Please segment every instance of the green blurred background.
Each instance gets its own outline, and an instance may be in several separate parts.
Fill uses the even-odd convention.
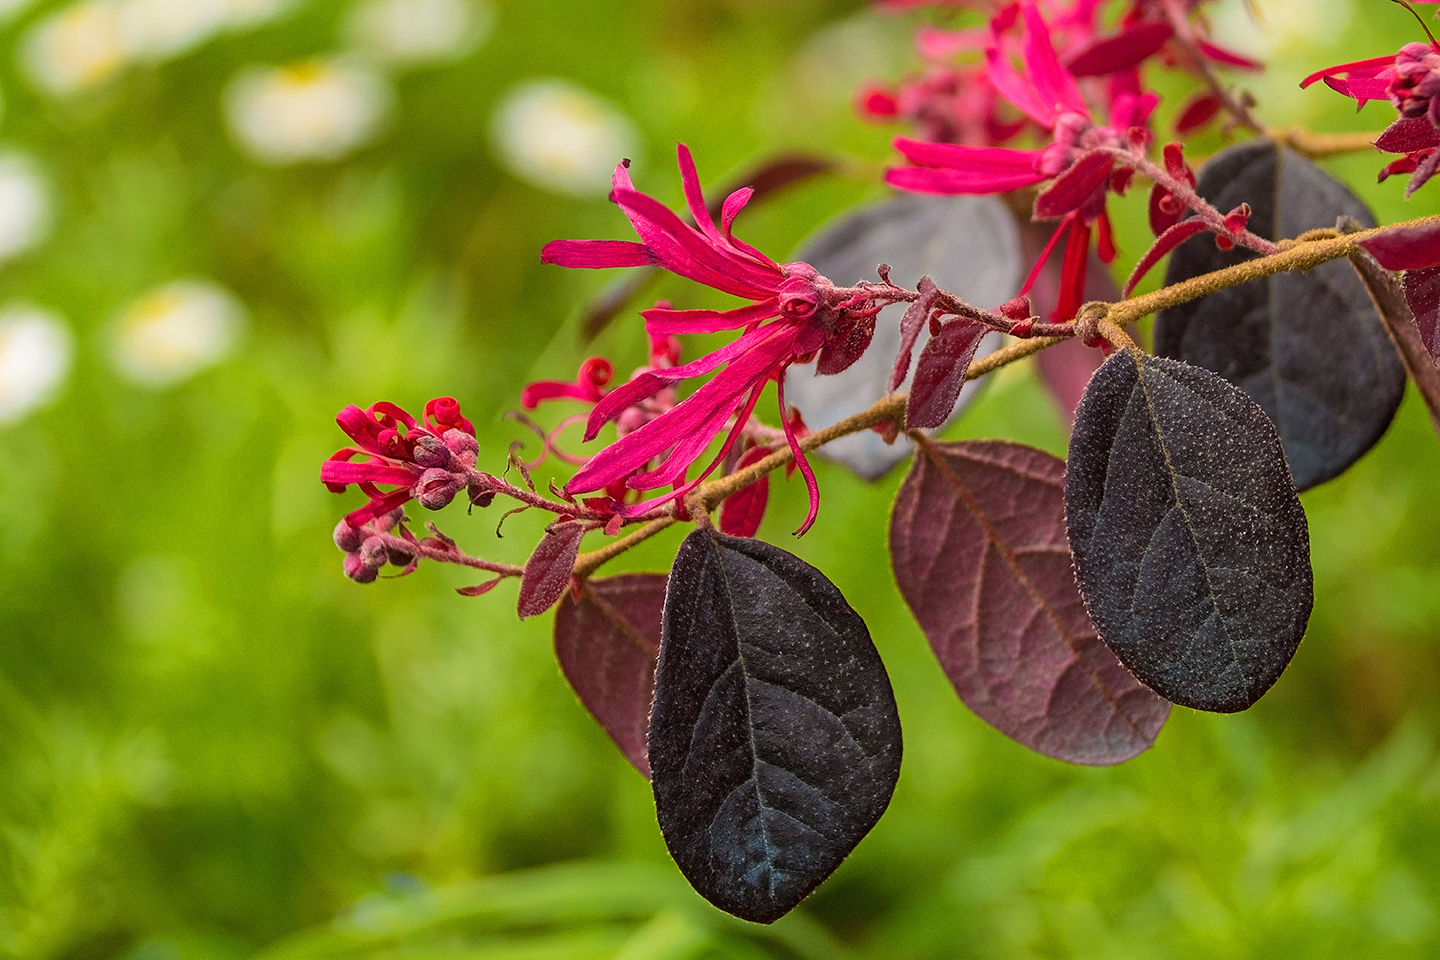
[[[678,202],[673,143],[687,141],[709,185],[781,149],[843,153],[858,175],[813,181],[745,214],[741,236],[780,257],[843,207],[874,196],[892,131],[861,125],[848,106],[856,82],[906,70],[913,18],[878,17],[857,0],[450,0],[106,0],[0,3],[0,459],[0,953],[29,958],[427,957],[438,958],[1424,957],[1440,954],[1440,655],[1440,444],[1413,390],[1381,445],[1347,475],[1306,495],[1316,565],[1316,612],[1293,666],[1257,707],[1237,716],[1177,711],[1152,752],[1116,769],[1080,769],[1032,754],[993,731],[958,703],[892,584],[882,550],[889,504],[904,468],[872,486],[820,463],[825,505],[814,531],[792,541],[805,504],[799,483],[777,486],[762,535],[821,566],[865,616],[891,672],[907,736],[904,770],[888,815],[815,897],[771,929],[729,920],[693,894],[665,855],[647,786],[579,707],[553,662],[549,617],[517,622],[512,584],[475,600],[451,592],[474,578],[432,564],[410,578],[361,587],[344,580],[329,531],[359,497],[327,494],[316,471],[344,439],[331,419],[344,404],[455,395],[480,429],[482,466],[498,469],[521,428],[501,418],[528,379],[569,376],[590,351],[638,366],[645,346],[633,310],[591,347],[578,339],[580,305],[610,278],[538,266],[546,240],[629,235],[602,182],[622,150],[641,189]],[[1390,52],[1420,32],[1402,10],[1380,0],[1258,0],[1266,31],[1228,0],[1217,6],[1217,35],[1269,59],[1269,72],[1248,82],[1272,124],[1379,130],[1390,112],[1295,83],[1326,64]],[[951,434],[1012,437],[1063,453],[1063,425],[1027,365],[999,374]],[[540,518],[516,516],[496,540],[495,513],[452,509],[436,519],[472,553],[518,563],[538,537]],[[1375,186],[1376,155],[1329,162],[1388,222],[1435,211],[1435,186],[1405,205],[1400,182]],[[1145,246],[1142,193],[1118,205],[1123,266]],[[609,569],[665,569],[678,539],[666,536]],[[713,292],[668,279],[657,290],[685,306],[715,305]],[[1158,75],[1168,117],[1188,86]],[[1190,147],[1196,158],[1222,144],[1214,133]]]

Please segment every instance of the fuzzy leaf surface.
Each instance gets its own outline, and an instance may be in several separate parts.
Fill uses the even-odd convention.
[[[629,761],[648,779],[650,775],[646,744],[667,577],[657,573],[637,573],[584,581],[578,602],[567,595],[562,598],[555,618],[554,645],[559,666],[578,698]]]
[[[877,279],[876,265],[890,264],[895,282],[913,287],[928,274],[941,287],[980,307],[995,307],[1012,297],[1024,276],[1015,220],[996,197],[901,195],[843,215],[802,246],[792,259],[803,260],[840,285]],[[906,305],[897,303],[880,312],[869,349],[839,375],[816,375],[814,365],[792,365],[786,377],[786,400],[799,408],[809,428],[819,430],[862,410],[889,393],[888,382],[900,348],[900,322]],[[825,445],[818,451],[867,479],[877,479],[910,454],[910,442],[902,436],[889,446],[874,431],[863,431]],[[981,387],[971,382],[961,392],[957,413]],[[983,356],[1001,344],[998,333],[984,340],[977,354]],[[929,333],[921,331],[919,343],[923,348]]]
[[[658,821],[672,856],[696,890],[719,908],[750,921],[769,923],[791,910],[841,863],[883,814],[898,778],[901,751],[899,720],[888,677],[863,621],[822,573],[791,554],[763,542],[697,529],[683,541],[670,576],[648,744]]]
[[[1074,763],[1101,765],[1125,761],[1150,748],[1169,714],[1171,705],[1136,680],[1098,636],[1076,586],[1065,524],[1064,461],[1037,449],[1003,440],[931,444],[918,451],[892,511],[889,535],[892,562],[898,586],[960,698],[975,713],[1004,734],[1045,755]]]
[[[567,589],[585,528],[582,524],[572,521],[561,521],[551,524],[523,568],[519,593],[518,612],[522,619],[543,613],[556,603]]]
[[[1290,272],[1225,289],[1159,313],[1154,328],[1155,353],[1209,369],[1242,388],[1276,423],[1296,485],[1303,490],[1337,476],[1367,452],[1385,432],[1403,395],[1405,372],[1362,283],[1347,263],[1336,261],[1304,273]],[[1263,138],[1221,150],[1202,167],[1196,190],[1223,211],[1247,201],[1251,206],[1250,230],[1273,239],[1296,236],[1312,228],[1333,227],[1342,214],[1373,226],[1373,215],[1344,185],[1298,154]],[[1189,239],[1172,253],[1165,281],[1169,285],[1255,257],[1255,253],[1239,248],[1221,252],[1209,235]]]
[[[938,428],[948,421],[955,408],[965,383],[966,374],[980,344],[988,331],[982,323],[956,318],[949,321],[926,343],[917,362],[905,419],[905,429]]]
[[[1440,433],[1440,368],[1412,311],[1418,309],[1427,313],[1433,338],[1439,332],[1434,327],[1440,305],[1440,270],[1410,270],[1400,279],[1384,268],[1368,253],[1361,251],[1351,255],[1351,262],[1369,291],[1378,312],[1398,349],[1404,365],[1426,405],[1436,429]]]
[[[1121,350],[1106,361],[1093,377],[1079,406],[1070,443],[1065,497],[1068,530],[1080,590],[1099,633],[1136,677],[1169,701],[1202,710],[1232,712],[1248,708],[1276,681],[1295,652],[1308,622],[1313,596],[1307,521],[1286,466],[1279,438],[1266,413],[1235,386],[1205,370],[1181,362]]]

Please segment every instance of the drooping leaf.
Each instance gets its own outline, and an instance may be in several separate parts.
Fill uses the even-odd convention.
[[[1424,336],[1412,311],[1416,306],[1427,313],[1433,332],[1440,295],[1440,276],[1424,276],[1428,271],[1409,271],[1404,276],[1404,285],[1391,273],[1383,268],[1369,254],[1362,251],[1351,255],[1350,260],[1369,291],[1378,312],[1398,349],[1407,371],[1419,390],[1436,428],[1440,433],[1440,368],[1424,340]]]
[[[946,322],[937,334],[930,339],[921,352],[916,368],[905,418],[905,429],[931,429],[940,427],[948,420],[955,407],[965,382],[966,374],[980,344],[989,329],[979,322],[960,318],[955,318]]]
[[[519,593],[518,612],[522,619],[543,613],[556,603],[568,587],[581,540],[586,530],[584,525],[575,521],[557,521],[549,526],[545,535],[530,556],[523,569]]]
[[[1402,286],[1406,302],[1412,312],[1421,344],[1429,355],[1432,361],[1440,361],[1440,266],[1432,266],[1405,271]]]
[[[1384,267],[1391,270],[1407,270],[1425,268],[1440,265],[1440,224],[1432,223],[1410,226],[1398,226],[1387,229],[1365,240],[1360,241],[1360,245]]]
[[[1092,379],[1079,406],[1070,444],[1066,483],[1066,517],[1079,588],[1100,635],[1138,679],[1170,701],[1202,710],[1233,712],[1249,707],[1278,679],[1302,638],[1313,600],[1307,521],[1286,466],[1279,437],[1265,412],[1236,387],[1203,369],[1173,360],[1120,350],[1107,360]]]
[[[724,534],[741,537],[753,537],[758,531],[768,504],[769,476],[765,475],[732,494],[722,502],[719,513],[719,527]],[[746,452],[736,465],[737,471],[752,465],[770,454],[772,450],[767,447],[754,447]]]
[[[1405,372],[1363,285],[1346,263],[1334,262],[1305,273],[1286,273],[1228,288],[1159,313],[1154,328],[1156,353],[1209,369],[1240,387],[1266,411],[1277,426],[1296,485],[1303,490],[1337,476],[1368,451],[1386,430],[1403,394]],[[1342,214],[1373,225],[1371,213],[1347,188],[1305,158],[1268,140],[1258,139],[1228,148],[1210,159],[1202,169],[1197,190],[1222,211],[1247,201],[1252,208],[1249,229],[1270,238],[1293,237],[1310,229],[1333,226]],[[1165,281],[1170,285],[1256,256],[1240,248],[1220,252],[1211,236],[1203,235],[1186,240],[1172,255]]]
[[[661,622],[667,579],[665,574],[639,573],[584,581],[578,601],[564,595],[557,610],[554,631],[555,652],[563,674],[581,702],[630,762],[647,778],[651,775],[646,749],[655,667],[661,636]]]
[[[1151,746],[1168,716],[1170,705],[1136,680],[1099,638],[1076,587],[1065,526],[1064,461],[1042,451],[1004,440],[925,445],[917,454],[892,510],[889,539],[896,582],[958,695],[978,716],[1018,742],[1049,756],[1080,764],[1111,764],[1127,760]]]
[[[980,307],[994,307],[1013,297],[1024,275],[1014,217],[996,197],[902,195],[845,215],[803,245],[794,258],[807,262],[839,285],[877,279],[876,266],[889,263],[895,282],[914,287],[926,274],[943,288]],[[906,307],[899,303],[881,311],[869,349],[840,375],[816,376],[812,365],[790,367],[786,382],[786,399],[802,411],[806,424],[817,430],[859,412],[890,392],[886,387],[900,347],[899,321]],[[822,455],[842,463],[865,479],[876,479],[910,454],[910,442],[902,437],[889,446],[873,431],[862,431],[819,448]],[[983,341],[977,354],[983,356],[1001,343],[997,334]],[[957,412],[980,387],[974,382],[963,389]],[[921,331],[921,346],[929,334]]]
[[[897,780],[901,754],[901,731],[889,680],[864,623],[822,573],[791,554],[763,542],[697,529],[683,541],[670,576],[648,744],[658,819],[671,854],[693,886],[717,907],[748,920],[770,923],[793,908],[842,862],[884,812]]]
[[[1073,419],[1075,408],[1090,377],[1104,359],[1100,350],[1085,346],[1079,339],[1071,339],[1041,351],[1036,357],[1041,377],[1069,424]],[[1049,320],[1057,310],[1060,293],[1061,265],[1059,256],[1052,256],[1042,269],[1030,293],[1033,309],[1039,317]],[[1114,302],[1122,299],[1105,265],[1092,253],[1087,264],[1086,283],[1086,299]],[[1056,227],[1052,224],[1026,223],[1021,228],[1023,259],[1032,263],[1037,259]]]

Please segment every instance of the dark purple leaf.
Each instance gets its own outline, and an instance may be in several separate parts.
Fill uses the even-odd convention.
[[[900,321],[900,337],[894,365],[887,384],[887,392],[895,392],[906,382],[909,375],[914,349],[922,333],[928,330],[928,318],[933,307],[937,288],[931,277],[923,276],[918,281],[916,289],[919,297],[908,305]]]
[[[1232,287],[1159,313],[1154,326],[1155,353],[1206,368],[1240,387],[1268,413],[1278,429],[1295,482],[1303,490],[1335,477],[1364,455],[1385,432],[1404,393],[1404,369],[1361,281],[1346,262],[1332,262],[1306,272],[1290,272]],[[1204,164],[1196,189],[1222,211],[1250,203],[1250,230],[1273,239],[1296,236],[1311,228],[1332,227],[1342,215],[1370,226],[1375,221],[1364,205],[1343,185],[1308,160],[1263,138],[1225,149]],[[1165,280],[1170,285],[1253,258],[1255,253],[1239,248],[1221,252],[1208,234],[1189,239],[1172,253]]]
[[[1440,360],[1440,265],[1406,271],[1403,278],[1403,289],[1406,302],[1411,309],[1422,344],[1433,360]]]
[[[791,910],[842,862],[884,813],[899,774],[902,735],[889,680],[863,621],[819,570],[767,543],[697,529],[683,541],[670,576],[648,747],[658,819],[671,854],[693,886],[714,905],[744,919],[768,924]]]
[[[667,576],[656,573],[638,573],[584,581],[578,601],[563,596],[556,613],[554,639],[556,656],[565,677],[581,702],[630,762],[648,779],[651,771],[645,751]]]
[[[997,197],[898,195],[887,201],[844,214],[806,242],[793,258],[807,262],[839,285],[877,279],[876,266],[889,263],[895,282],[913,287],[925,276],[977,306],[995,307],[1012,297],[1024,276],[1018,246],[1015,218]],[[887,384],[901,349],[901,319],[907,305],[894,304],[880,313],[869,349],[839,375],[814,375],[818,365],[791,366],[786,378],[786,398],[803,412],[806,424],[819,430],[862,410],[892,391]],[[902,436],[889,446],[875,431],[862,431],[821,447],[820,454],[844,465],[866,479],[877,479],[910,454],[910,441]],[[962,390],[958,410],[974,396],[982,385],[973,381]],[[986,339],[978,352],[982,356],[1000,344],[1000,334]],[[920,346],[929,335],[921,321],[915,329]]]
[[[722,502],[719,513],[719,525],[722,532],[728,535],[740,537],[753,537],[758,531],[768,503],[769,479],[767,474],[732,494]],[[753,447],[738,462],[736,470],[744,469],[769,455],[772,451],[766,447]]]
[[[1412,311],[1417,309],[1427,314],[1432,345],[1440,334],[1435,313],[1440,304],[1440,269],[1434,268],[1407,272],[1404,276],[1404,285],[1366,253],[1351,254],[1350,260],[1365,284],[1411,378],[1415,383],[1428,409],[1436,430],[1440,433],[1440,367],[1434,359],[1435,348],[1428,345]]]
[[[918,361],[906,411],[905,429],[932,429],[943,425],[949,418],[955,407],[968,370],[978,347],[989,328],[976,321],[957,318],[949,321],[931,338],[922,351]]]
[[[918,451],[891,513],[890,548],[897,583],[958,695],[978,716],[1018,742],[1051,757],[1080,764],[1113,764],[1129,759],[1151,746],[1168,716],[1170,705],[1134,679],[1097,635],[1076,587],[1064,518],[1064,462],[1047,453],[1003,440],[928,445]]]
[[[1034,209],[1035,219],[1049,219],[1062,216],[1083,206],[1094,194],[1108,183],[1115,159],[1108,154],[1096,150],[1084,154],[1037,196]]]
[[[557,521],[549,526],[546,533],[524,566],[519,593],[518,612],[522,619],[543,613],[557,602],[569,586],[571,575],[585,529],[583,524],[573,521]]]
[[[1088,610],[1102,637],[1137,678],[1169,701],[1203,710],[1231,712],[1248,708],[1279,678],[1302,638],[1313,600],[1307,524],[1274,426],[1262,409],[1236,387],[1205,370],[1177,361],[1120,349],[1106,361],[1092,379],[1079,406],[1070,445],[1066,485],[1066,515],[1077,580]]]
[[[853,321],[844,337],[829,341],[822,347],[816,360],[816,375],[827,376],[839,374],[857,362],[869,347],[876,329],[876,318],[872,316]]]
[[[1418,269],[1440,265],[1440,223],[1432,223],[1422,225],[1393,227],[1360,242],[1360,246],[1376,259],[1380,265],[1392,271]]]

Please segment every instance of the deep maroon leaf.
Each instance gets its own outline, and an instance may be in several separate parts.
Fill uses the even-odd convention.
[[[1405,271],[1403,279],[1403,287],[1406,303],[1411,309],[1422,344],[1433,360],[1440,360],[1440,265]]]
[[[564,595],[556,612],[554,642],[557,659],[566,678],[582,704],[635,767],[649,779],[650,767],[645,751],[667,576],[659,573],[638,573],[584,581],[578,601]]]
[[[1351,254],[1350,260],[1365,284],[1411,378],[1415,383],[1428,409],[1436,430],[1440,433],[1440,368],[1425,341],[1411,309],[1420,309],[1428,314],[1432,337],[1437,335],[1436,310],[1440,305],[1440,269],[1410,271],[1404,275],[1405,286],[1366,253]],[[1432,273],[1429,277],[1414,275]]]
[[[1392,153],[1412,153],[1430,147],[1440,145],[1440,133],[1427,117],[1398,118],[1375,141],[1376,148],[1382,151]]]
[[[1159,313],[1153,329],[1156,353],[1208,369],[1242,388],[1276,423],[1296,485],[1303,490],[1337,476],[1367,452],[1385,432],[1404,393],[1405,371],[1364,287],[1347,262],[1331,262],[1307,272],[1294,271],[1224,289]],[[1247,202],[1251,205],[1250,230],[1273,239],[1296,236],[1312,228],[1333,227],[1341,215],[1373,225],[1371,213],[1345,186],[1305,158],[1264,138],[1229,147],[1209,159],[1202,169],[1196,190],[1223,211]],[[1240,248],[1221,252],[1210,235],[1199,235],[1184,242],[1171,255],[1165,282],[1171,285],[1257,256]]]
[[[524,566],[519,593],[518,612],[522,619],[543,613],[556,603],[567,589],[585,529],[583,524],[573,521],[560,521],[549,525],[546,533]]]
[[[1301,640],[1313,604],[1308,527],[1273,424],[1263,410],[1236,387],[1203,369],[1122,349],[1108,359],[1092,379],[1079,406],[1070,445],[1066,484],[1066,515],[1077,580],[1088,610],[1102,637],[1137,678],[1168,700],[1198,709],[1230,713],[1249,707],[1279,678]]]
[[[947,322],[936,335],[931,338],[922,351],[918,361],[906,411],[905,426],[906,430],[938,428],[948,420],[955,407],[967,373],[980,342],[989,330],[986,326],[976,321],[957,318]]]
[[[821,572],[773,545],[698,528],[683,541],[670,576],[648,744],[657,814],[670,853],[693,886],[715,906],[748,920],[770,923],[793,908],[842,862],[885,811],[899,774],[901,731],[889,680],[863,621]]]
[[[1100,189],[1108,182],[1115,160],[1108,154],[1096,150],[1081,155],[1070,168],[1063,173],[1038,195],[1035,202],[1035,219],[1049,219],[1062,216],[1081,207]]]
[[[1385,268],[1391,270],[1406,270],[1426,268],[1440,265],[1440,223],[1432,223],[1422,225],[1393,227],[1360,242],[1360,246],[1375,258]]]
[[[857,362],[869,347],[876,329],[876,317],[870,316],[853,322],[844,337],[829,341],[822,347],[816,359],[816,375],[829,376],[841,373]]]
[[[1135,266],[1123,289],[1124,296],[1128,297],[1140,280],[1165,256],[1181,243],[1193,236],[1208,229],[1204,221],[1196,216],[1175,224],[1161,233]]]
[[[1212,93],[1202,92],[1194,95],[1184,104],[1174,120],[1173,128],[1177,135],[1185,135],[1195,131],[1209,123],[1216,116],[1222,105],[1221,99]]]
[[[913,288],[924,276],[980,307],[995,307],[1013,296],[1024,275],[1018,247],[1015,218],[997,197],[902,195],[843,214],[802,245],[793,258],[809,263],[825,276],[842,285],[877,279],[876,266],[889,263],[894,281]],[[901,349],[901,319],[907,305],[895,304],[881,311],[869,348],[839,375],[815,375],[820,364],[791,366],[786,377],[786,400],[799,407],[809,428],[819,430],[860,411],[891,392],[887,384]],[[890,445],[875,431],[861,431],[821,447],[819,453],[846,466],[867,480],[877,479],[910,454],[910,441],[902,436]],[[982,384],[974,381],[963,389],[957,410],[975,396]],[[982,356],[1001,343],[999,333],[985,340],[978,352]],[[928,334],[922,321],[914,329],[921,347]]]
[[[1064,461],[1042,451],[1005,441],[930,444],[918,451],[892,511],[889,537],[896,582],[960,698],[982,719],[1022,744],[1057,759],[1084,764],[1111,764],[1129,759],[1151,746],[1168,716],[1170,705],[1134,679],[1097,635],[1076,587],[1064,518]]]
[[[722,502],[719,513],[719,527],[724,534],[739,537],[753,537],[758,531],[768,503],[769,479],[768,474],[732,494]],[[768,447],[754,447],[745,453],[736,466],[737,470],[750,466],[772,453]]]
[[[1168,22],[1157,20],[1145,20],[1127,26],[1119,34],[1094,40],[1082,47],[1071,57],[1066,65],[1070,73],[1076,77],[1105,76],[1137,65],[1159,50],[1173,34],[1173,29]]]

